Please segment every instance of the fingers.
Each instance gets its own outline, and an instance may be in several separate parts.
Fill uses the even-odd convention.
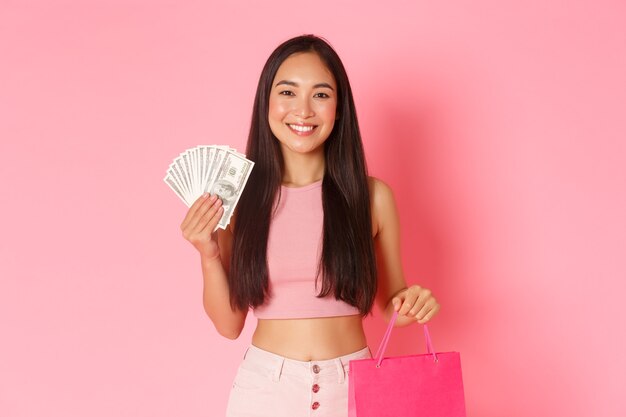
[[[204,235],[205,233],[209,236],[213,237],[212,236],[219,222],[222,217],[224,210],[222,205],[222,201],[218,199],[211,208],[199,221],[197,227],[199,234]]]
[[[215,195],[213,195],[205,200],[198,208],[195,213],[190,220],[188,227],[198,232],[205,227],[207,222],[211,220],[222,203],[220,199]]]
[[[404,295],[404,301],[402,305],[398,311],[398,316],[406,316],[409,312],[417,300],[419,293],[419,287],[416,285],[409,287],[406,291]],[[416,314],[413,312],[412,316]]]
[[[397,310],[399,315],[403,315],[414,318],[421,324],[428,322],[439,311],[440,306],[429,289],[414,285],[405,290],[404,292],[395,297],[393,301],[395,310]],[[400,308],[397,307],[401,303]]]
[[[433,308],[428,311],[421,319],[419,315],[415,317],[419,318],[417,320],[419,324],[424,324],[430,320],[436,314],[437,314],[440,309],[440,305],[437,303]]]
[[[418,322],[427,321],[439,310],[439,305],[435,299],[431,296],[426,302],[422,308],[416,313],[414,317]]]
[[[214,197],[214,196],[209,197],[208,193],[205,193],[199,197],[190,207],[181,225],[181,229],[186,229],[189,223],[200,207],[209,200],[211,202],[215,201],[210,199]]]
[[[425,308],[431,296],[430,290],[426,289],[420,289],[418,292],[418,297],[416,301],[413,306],[409,310],[407,315],[411,317],[415,317],[419,313]]]
[[[219,221],[223,212],[222,203],[220,199],[215,195],[208,197],[208,195],[199,197],[190,208],[181,226],[184,238],[189,240],[195,236],[203,233],[203,231],[212,225],[211,233]]]
[[[415,285],[410,287],[405,291],[404,296],[404,300],[402,305],[398,311],[400,315],[408,315],[412,317],[422,308],[425,302],[425,296],[420,297],[420,293],[423,291],[430,291]]]

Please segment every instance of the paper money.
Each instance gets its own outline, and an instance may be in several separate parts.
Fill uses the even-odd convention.
[[[249,160],[242,154],[227,146],[213,145],[200,145],[182,152],[169,166],[164,181],[189,208],[205,191],[211,194],[217,194],[222,201],[224,210],[217,227],[224,229],[228,225],[255,163]]]

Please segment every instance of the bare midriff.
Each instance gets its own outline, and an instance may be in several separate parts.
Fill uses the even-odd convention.
[[[313,361],[330,359],[349,354],[365,348],[367,344],[362,324],[362,317],[357,315],[335,317],[296,319],[259,319],[252,340],[253,345],[264,350],[289,358],[301,361]]]

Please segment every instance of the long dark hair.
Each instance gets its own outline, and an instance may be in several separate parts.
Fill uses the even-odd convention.
[[[230,301],[232,306],[243,310],[263,304],[270,292],[267,262],[267,244],[271,219],[283,178],[284,165],[279,143],[271,131],[268,120],[269,100],[273,79],[283,61],[294,53],[313,52],[319,56],[334,76],[337,86],[337,118],[329,138],[324,142],[325,170],[322,185],[322,198],[324,214],[323,229],[323,247],[318,272],[322,271],[322,283],[318,298],[331,294],[336,298],[356,307],[364,317],[371,311],[377,287],[375,254],[373,245],[370,202],[367,171],[352,93],[346,72],[338,55],[326,41],[313,35],[303,35],[284,42],[270,55],[261,73],[254,102],[251,125],[246,151],[247,157],[256,163],[238,204],[234,227],[234,236],[229,275]]]

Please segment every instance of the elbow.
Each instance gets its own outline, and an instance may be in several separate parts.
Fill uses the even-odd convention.
[[[238,328],[227,328],[229,329],[221,328],[217,328],[218,333],[222,336],[228,339],[233,340],[237,339],[240,335],[242,330],[241,328],[237,329]]]
[[[218,333],[222,336],[228,339],[233,340],[237,339],[241,334],[243,330],[245,323],[245,316],[243,320],[239,319],[230,321],[219,322],[219,323],[214,322],[215,327]]]
[[[205,311],[211,320],[218,334],[228,339],[235,340],[240,336],[244,327],[247,314],[241,314],[238,312],[229,311],[227,315],[226,312],[212,309],[205,303]]]

